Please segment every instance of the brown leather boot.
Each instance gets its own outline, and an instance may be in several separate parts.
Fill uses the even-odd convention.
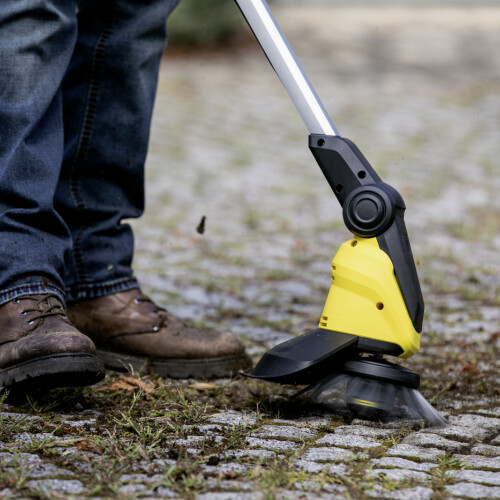
[[[159,375],[177,378],[206,378],[231,376],[250,367],[251,363],[239,338],[230,333],[217,333],[186,326],[179,320],[155,304],[137,288],[127,291],[77,303],[68,307],[68,316],[73,324],[94,341],[98,349],[98,355],[109,368],[123,370],[130,366],[136,371],[144,367],[151,369]]]
[[[104,378],[104,365],[96,355],[96,350],[91,340],[71,325],[65,313],[64,306],[57,297],[49,294],[18,297],[0,307],[0,387],[25,391],[33,389],[91,385]]]

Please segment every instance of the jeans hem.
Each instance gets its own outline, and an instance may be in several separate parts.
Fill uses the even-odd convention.
[[[127,277],[125,278],[117,279],[107,282],[84,285],[79,285],[73,288],[67,289],[67,303],[79,301],[94,299],[113,294],[130,290],[139,287],[138,281],[133,277]]]
[[[65,304],[65,295],[64,291],[55,285],[49,284],[45,281],[32,282],[28,283],[20,283],[10,287],[0,292],[0,306],[16,298],[27,295],[50,294],[57,296],[62,303]]]

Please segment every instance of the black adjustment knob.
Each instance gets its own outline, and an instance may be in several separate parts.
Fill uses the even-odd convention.
[[[378,195],[371,193],[363,193],[356,196],[351,202],[349,209],[352,220],[358,225],[368,229],[374,227],[383,219],[385,212],[385,206],[383,200]]]
[[[361,186],[350,193],[345,202],[343,209],[344,220],[347,227],[355,234],[363,236],[375,236],[386,230],[393,221],[395,212],[395,205],[390,196],[382,189],[377,186],[371,185],[367,186]]]

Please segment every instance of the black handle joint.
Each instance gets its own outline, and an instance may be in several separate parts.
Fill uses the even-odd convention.
[[[375,237],[385,232],[392,224],[396,215],[397,209],[404,208],[404,203],[401,197],[397,191],[389,185],[379,182],[380,183],[355,188],[346,198],[343,207],[343,216],[346,227],[357,236],[368,237]]]
[[[310,134],[309,139],[309,147],[343,209],[344,222],[349,230],[357,236],[365,238],[376,237],[380,248],[389,256],[394,267],[394,272],[403,296],[408,312],[416,331],[420,332],[422,328],[424,304],[417,273],[404,221],[405,204],[397,190],[383,182],[354,143],[342,137],[317,134]]]

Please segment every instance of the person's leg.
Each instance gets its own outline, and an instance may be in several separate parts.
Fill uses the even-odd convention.
[[[69,324],[64,308],[64,257],[71,247],[71,238],[68,228],[53,206],[53,200],[58,182],[63,154],[63,132],[61,83],[72,54],[77,30],[74,4],[66,0],[17,0],[10,2],[0,2],[0,372],[0,388],[24,385],[84,385],[95,382],[103,376],[103,365],[96,357],[93,343]]]
[[[66,225],[53,206],[53,200],[58,182],[63,154],[62,98],[60,86],[71,57],[76,38],[76,21],[74,5],[66,0],[52,1],[17,0],[13,2],[0,2],[0,239],[0,305],[24,293],[53,293],[64,299],[63,269],[64,255],[71,247],[71,238]]]
[[[148,360],[149,366],[162,376],[189,377],[228,376],[249,365],[241,340],[230,334],[219,334],[186,327],[140,292],[132,271],[133,237],[131,228],[122,220],[141,216],[144,206],[144,167],[159,66],[166,42],[166,19],[179,0],[87,0],[81,2],[79,14],[79,35],[74,56],[64,84],[64,100],[66,143],[63,174],[57,194],[57,206],[71,230],[74,244],[72,256],[66,277],[66,287],[70,301],[68,315],[75,326],[92,338],[99,349],[99,354],[109,367],[120,368],[131,365],[138,369]]]
[[[93,298],[133,288],[138,286],[131,269],[133,253],[133,233],[125,219],[140,217],[144,208],[144,168],[159,66],[166,42],[166,19],[180,0],[80,0],[78,16],[79,34],[74,54],[63,85],[64,100],[65,149],[63,171],[56,197],[56,206],[70,227],[73,240],[73,247],[65,278],[66,290],[70,301]]]

